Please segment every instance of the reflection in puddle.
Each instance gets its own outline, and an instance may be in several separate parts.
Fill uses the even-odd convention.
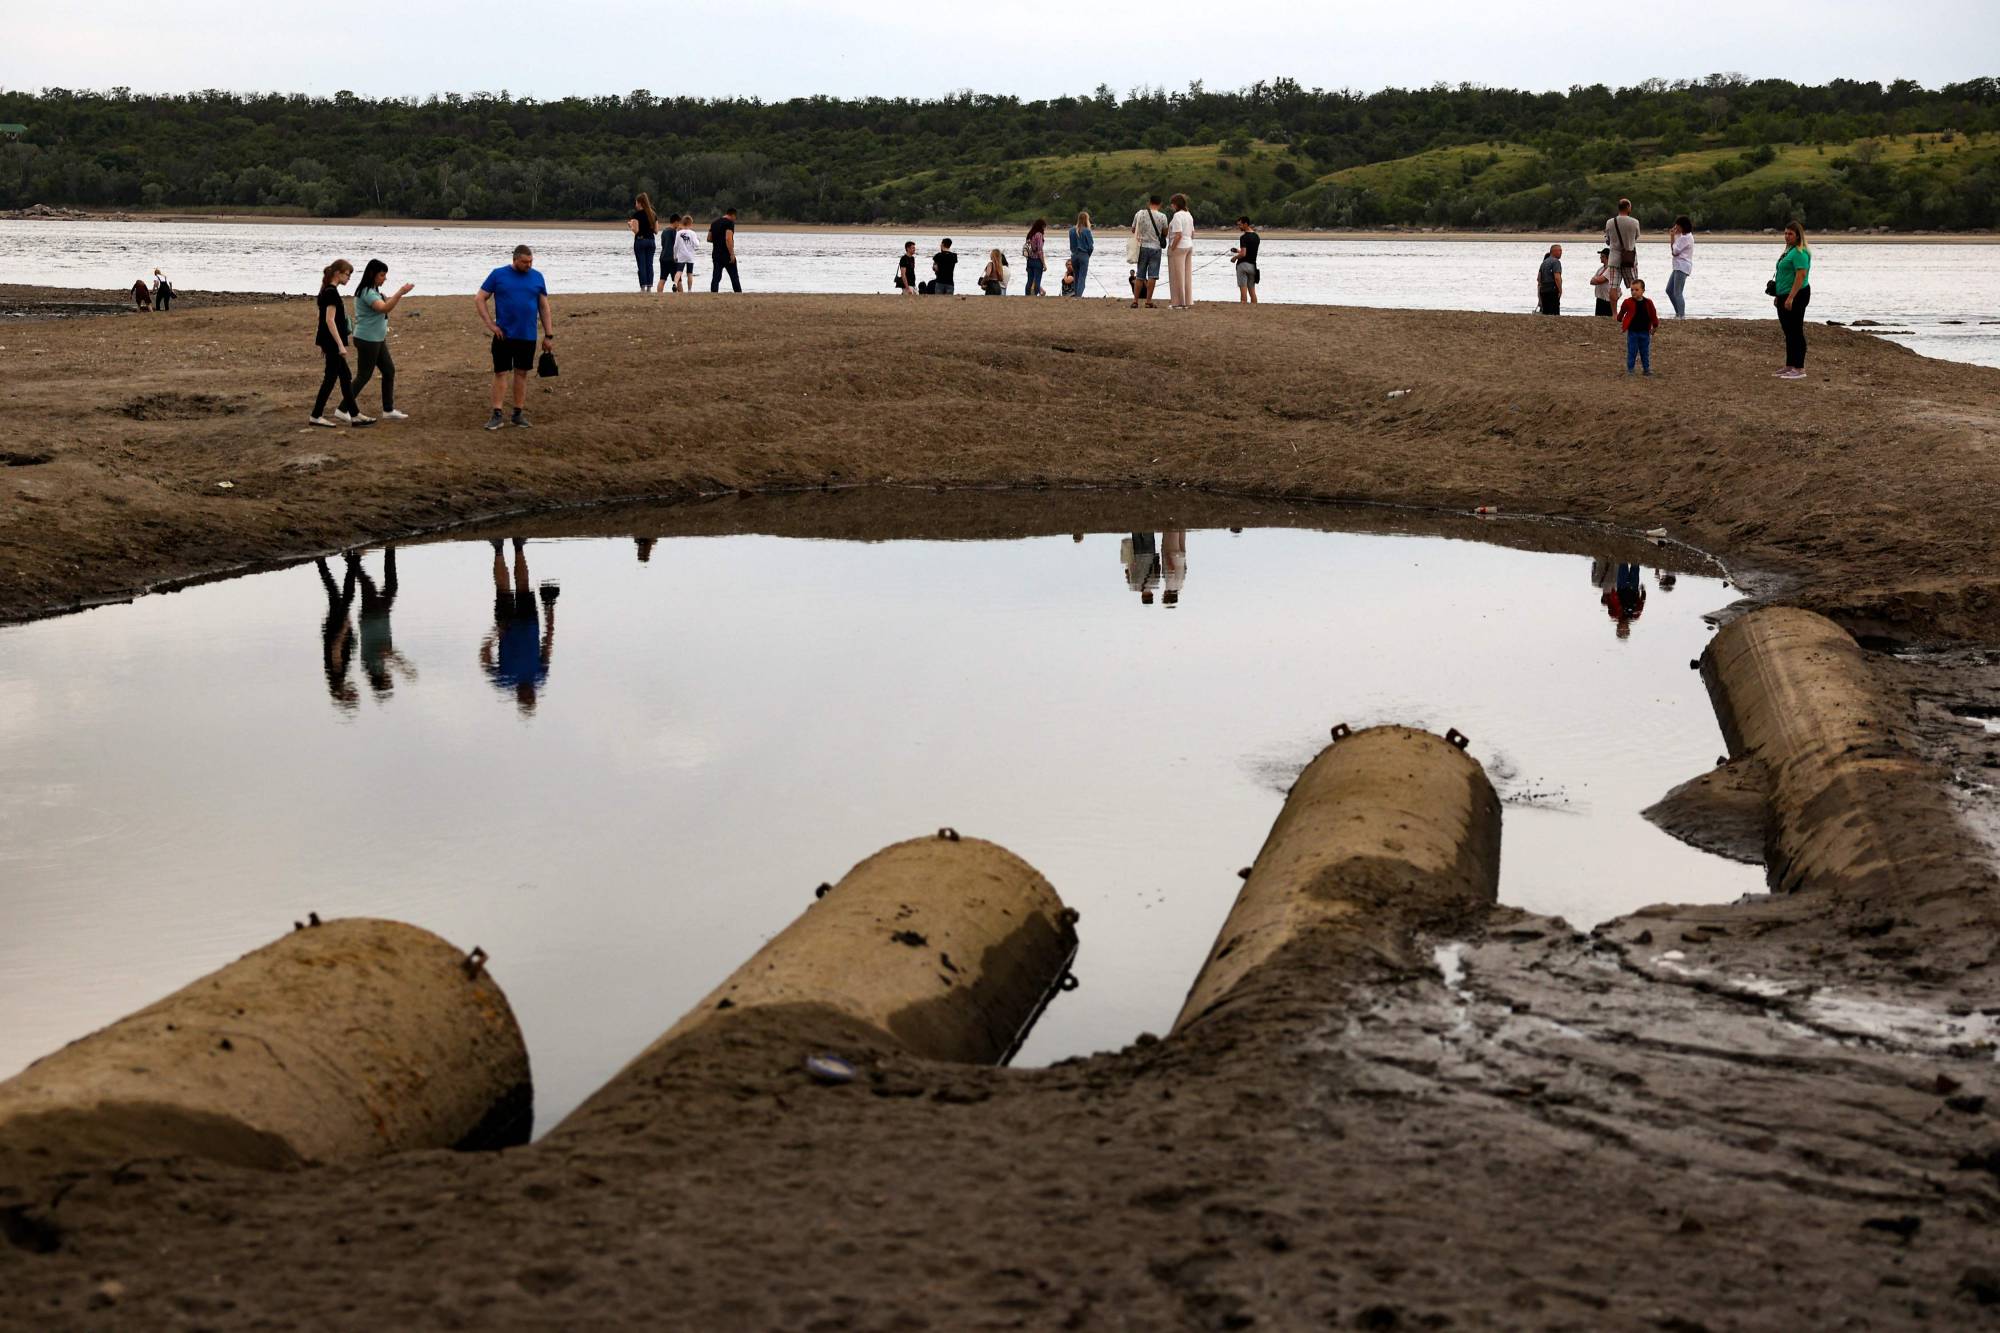
[[[1697,675],[1688,670],[1727,591],[1664,552],[1551,553],[1428,536],[1141,523],[1020,540],[832,541],[773,536],[673,536],[719,518],[699,506],[640,529],[597,515],[599,539],[487,538],[387,547],[0,632],[0,882],[8,885],[0,955],[0,1075],[270,939],[306,912],[395,916],[487,950],[528,1035],[544,1126],[562,1115],[857,861],[888,843],[947,824],[1001,842],[1037,866],[1081,914],[1080,990],[1053,1005],[1021,1057],[1030,1064],[1121,1044],[1170,1022],[1291,782],[1337,722],[1460,727],[1506,797],[1502,899],[1584,925],[1655,901],[1725,901],[1763,888],[1760,872],[1698,854],[1649,826],[1637,812],[1714,759],[1717,732]],[[745,508],[789,523],[811,530],[811,507]],[[1551,539],[1519,528],[1495,534],[1529,546]]]

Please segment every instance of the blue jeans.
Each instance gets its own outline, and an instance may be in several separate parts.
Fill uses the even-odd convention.
[[[1031,295],[1040,294],[1043,277],[1046,270],[1045,261],[1030,258],[1026,260],[1026,285],[1024,294]]]
[[[1081,298],[1084,294],[1086,278],[1091,256],[1087,254],[1073,256],[1074,266],[1074,295]]]
[[[657,243],[653,237],[640,236],[635,239],[634,249],[638,273],[639,288],[642,292],[647,291],[652,287],[654,279],[654,262]]]
[[[1677,317],[1685,317],[1685,306],[1683,292],[1689,274],[1683,271],[1676,270],[1671,273],[1667,286],[1667,295]]]
[[[1135,275],[1139,282],[1155,282],[1159,279],[1162,251],[1158,248],[1145,246],[1141,246],[1138,260],[1135,267]]]
[[[1650,374],[1650,350],[1651,334],[1634,329],[1627,331],[1627,374],[1631,371],[1635,362],[1642,363],[1646,374]]]

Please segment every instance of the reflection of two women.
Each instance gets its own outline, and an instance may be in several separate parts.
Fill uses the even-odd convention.
[[[1124,565],[1128,590],[1139,592],[1142,604],[1151,605],[1154,600],[1154,588],[1164,582],[1163,605],[1177,606],[1187,570],[1185,530],[1168,530],[1157,539],[1152,532],[1133,533],[1121,542],[1121,559]]]
[[[502,540],[492,538],[495,624],[480,646],[478,658],[496,688],[512,692],[522,715],[531,714],[536,706],[538,689],[546,683],[555,632],[555,605],[560,589],[552,580],[541,584],[538,596],[531,586],[523,539],[514,538],[511,584]]]
[[[416,680],[417,670],[393,645],[390,615],[398,588],[395,548],[384,547],[384,575],[379,587],[363,566],[358,551],[344,553],[344,576],[337,584],[324,557],[314,561],[329,603],[322,629],[323,663],[330,695],[337,707],[351,711],[358,702],[359,692],[348,678],[357,640],[351,613],[359,584],[360,601],[358,641],[364,674],[377,697],[386,697],[393,689],[395,671],[400,671],[408,680]]]
[[[1645,606],[1646,592],[1639,564],[1593,560],[1592,565],[1592,583],[1600,589],[1600,601],[1615,624],[1617,637],[1629,637],[1632,622],[1640,617]]]

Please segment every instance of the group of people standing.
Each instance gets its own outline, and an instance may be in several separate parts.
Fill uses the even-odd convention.
[[[694,291],[696,265],[701,250],[692,214],[660,218],[646,192],[637,194],[627,225],[632,238],[640,292],[664,293],[671,277],[674,292]],[[731,207],[711,223],[708,235],[712,263],[711,292],[719,291],[721,279],[727,274],[734,292],[742,292],[735,247],[736,210]],[[655,279],[655,254],[660,261]]]
[[[1595,316],[1617,318],[1627,337],[1627,374],[1637,362],[1650,375],[1651,336],[1659,326],[1659,315],[1638,272],[1638,251],[1641,229],[1629,199],[1619,199],[1617,213],[1607,220],[1599,267],[1589,282],[1595,294]],[[1804,316],[1811,297],[1809,281],[1811,258],[1802,225],[1795,218],[1784,229],[1784,248],[1765,294],[1773,297],[1786,344],[1786,363],[1775,376],[1790,379],[1804,378],[1805,349]],[[1676,218],[1669,232],[1670,273],[1666,291],[1676,319],[1686,318],[1685,288],[1693,272],[1694,224],[1685,213]],[[1536,274],[1537,312],[1559,316],[1563,288],[1561,244],[1555,244],[1545,254]]]
[[[1151,195],[1134,216],[1125,247],[1132,308],[1157,308],[1154,298],[1163,266],[1167,272],[1171,309],[1191,308],[1195,223],[1185,195],[1175,193],[1164,212],[1158,195]],[[948,238],[931,258],[932,279],[917,278],[917,242],[905,242],[893,279],[894,288],[903,295],[954,295],[957,257]],[[1090,212],[1080,210],[1067,233],[1068,253],[1059,286],[1059,296],[1081,298],[1086,294],[1096,245]],[[1256,303],[1261,276],[1257,261],[1261,240],[1247,215],[1237,218],[1238,240],[1228,255],[1234,270],[1240,302]],[[1030,224],[1020,250],[1026,273],[1023,295],[1046,296],[1048,220],[1039,217]],[[1006,295],[1010,285],[1009,260],[1002,248],[994,247],[977,283],[985,295]]]

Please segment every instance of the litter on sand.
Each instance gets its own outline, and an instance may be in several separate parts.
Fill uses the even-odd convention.
[[[837,1057],[822,1054],[808,1057],[805,1062],[805,1068],[808,1074],[818,1082],[829,1084],[844,1084],[852,1082],[855,1076],[853,1065]]]
[[[235,485],[234,481],[223,480],[216,483],[217,487],[221,489],[233,489]]]

